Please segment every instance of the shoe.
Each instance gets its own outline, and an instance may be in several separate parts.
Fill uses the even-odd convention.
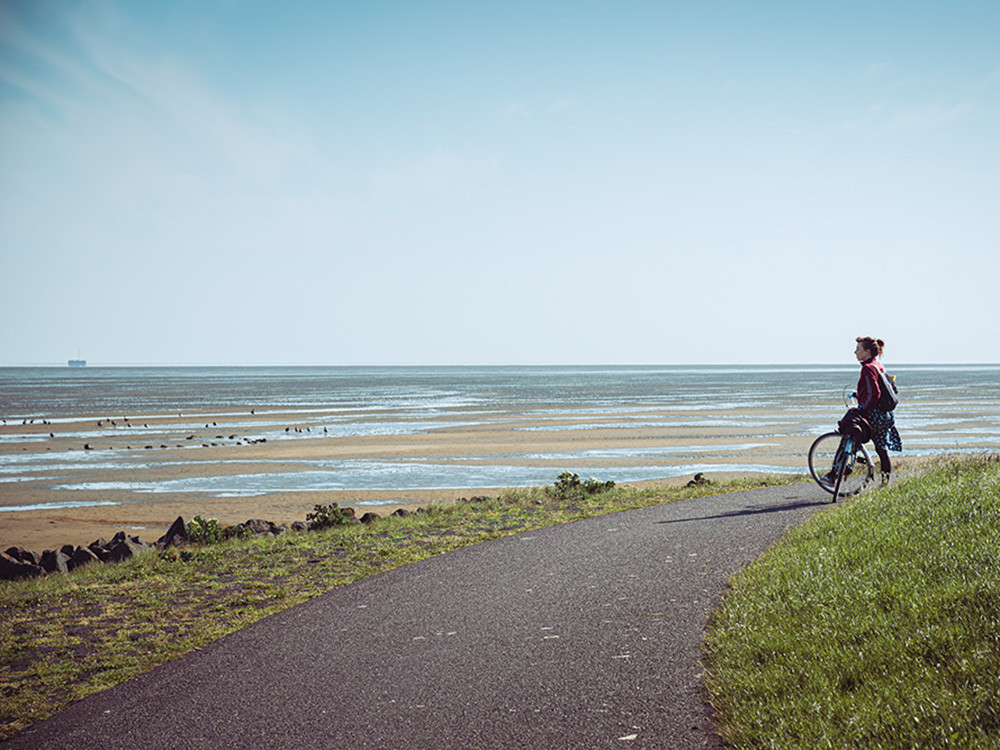
[[[881,486],[887,485],[890,481],[891,474],[887,472],[881,474]]]
[[[825,488],[832,491],[835,485],[835,479],[834,472],[832,471],[825,475],[820,478],[819,483]]]

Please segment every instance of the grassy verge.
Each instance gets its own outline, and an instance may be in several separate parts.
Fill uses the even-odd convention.
[[[795,478],[772,478],[652,491],[622,486],[590,494],[562,486],[509,492],[485,502],[437,506],[405,518],[386,518],[370,526],[340,526],[321,532],[286,533],[276,538],[235,539],[214,545],[147,553],[119,565],[92,565],[68,574],[0,585],[0,740],[74,701],[125,680],[271,614],[367,576],[463,546],[543,526],[680,499],[788,482]]]
[[[737,577],[724,605],[713,616],[706,642],[710,693],[721,718],[724,740],[736,748],[1000,748],[1000,455],[941,463],[921,475],[817,515]]]

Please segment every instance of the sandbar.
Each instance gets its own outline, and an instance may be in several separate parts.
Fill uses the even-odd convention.
[[[491,411],[484,413],[458,410],[436,417],[438,423],[424,424],[411,415],[389,411],[353,414],[313,412],[216,413],[191,415],[71,419],[0,425],[0,549],[20,545],[38,551],[68,544],[85,545],[123,529],[151,542],[159,538],[179,515],[187,521],[197,514],[230,525],[257,517],[283,524],[304,519],[315,505],[333,503],[380,515],[474,496],[499,494],[504,486],[406,489],[296,489],[301,473],[329,471],[330,462],[361,461],[406,466],[406,462],[483,467],[533,467],[550,483],[562,472],[585,466],[600,472],[597,478],[616,480],[621,467],[641,467],[650,478],[670,483],[691,478],[684,468],[696,464],[715,476],[730,475],[732,465],[761,463],[791,472],[803,471],[804,454],[815,430],[811,417],[753,408],[718,410],[604,410],[585,406],[545,412]],[[210,477],[222,491],[160,491],[157,484]],[[288,477],[280,490],[251,491],[257,477]],[[242,492],[226,492],[228,477]]]

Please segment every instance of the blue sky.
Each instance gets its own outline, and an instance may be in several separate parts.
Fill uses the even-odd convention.
[[[989,2],[743,2],[150,2],[0,1],[0,364],[60,363],[79,354],[96,364],[850,363],[857,334],[885,338],[887,362],[1000,362],[1000,137],[1000,4]]]

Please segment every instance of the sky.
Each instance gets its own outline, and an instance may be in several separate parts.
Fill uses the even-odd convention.
[[[856,335],[885,339],[885,363],[1000,363],[1000,2],[851,1],[833,3],[726,0],[428,1],[0,0],[0,365],[61,364],[79,356],[94,364],[852,364]]]

